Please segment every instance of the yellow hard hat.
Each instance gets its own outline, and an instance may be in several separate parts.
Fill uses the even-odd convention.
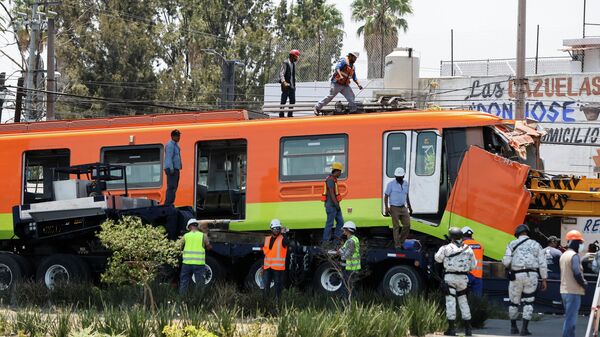
[[[344,167],[342,163],[338,162],[334,162],[333,164],[332,162],[331,169],[334,170],[338,170],[343,171]]]

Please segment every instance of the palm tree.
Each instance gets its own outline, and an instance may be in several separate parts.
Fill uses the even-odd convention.
[[[352,4],[352,20],[358,22],[365,22],[357,30],[358,36],[364,35],[364,47],[367,52],[368,60],[368,78],[383,78],[384,62],[385,56],[394,50],[398,43],[398,34],[399,30],[407,31],[408,27],[407,21],[402,17],[408,14],[412,14],[412,9],[410,0],[354,0]]]

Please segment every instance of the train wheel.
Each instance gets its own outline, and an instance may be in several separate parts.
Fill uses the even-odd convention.
[[[0,291],[5,291],[11,289],[17,282],[21,281],[24,277],[24,272],[23,268],[19,262],[17,255],[10,253],[2,253],[0,256]]]
[[[419,292],[422,288],[422,283],[421,278],[417,272],[412,267],[401,265],[390,268],[385,274],[380,284],[379,289],[381,293],[387,297],[394,298],[400,298],[407,295]]]
[[[213,257],[207,256],[205,266],[205,286],[210,287],[217,283],[218,283],[224,280],[225,273],[225,269],[219,261]],[[196,283],[195,277],[192,275],[192,282]]]
[[[329,262],[325,262],[319,266],[316,270],[312,281],[314,289],[318,292],[328,294],[334,294],[338,292],[343,285],[342,276],[339,270],[333,264]]]
[[[50,289],[57,285],[72,282],[84,282],[90,280],[90,273],[85,262],[78,257],[73,255],[60,254],[56,254],[47,257],[41,262],[36,271],[36,279]]]
[[[253,264],[250,269],[245,279],[244,285],[246,289],[259,291],[264,289],[263,274],[263,261],[264,260],[260,259]],[[272,281],[270,287],[274,287],[274,281]]]

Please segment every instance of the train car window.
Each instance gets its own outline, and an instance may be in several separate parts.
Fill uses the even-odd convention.
[[[416,175],[423,176],[429,176],[433,175],[435,171],[436,155],[437,134],[433,132],[420,132],[417,137],[416,152],[416,164],[415,171]]]
[[[104,163],[126,165],[126,171],[128,188],[149,188],[162,186],[162,160],[163,146],[159,144],[154,145],[127,146],[119,147],[106,147],[101,149],[101,161]],[[119,189],[124,188],[122,180],[107,181],[107,189]]]
[[[53,149],[51,150],[41,150],[27,151],[24,153],[23,178],[23,204],[30,204],[49,201],[53,201],[53,195],[52,182],[55,180],[63,180],[69,178],[68,174],[59,174],[54,172],[55,168],[70,166],[70,150],[66,149]]]
[[[280,165],[280,181],[287,181],[314,180],[321,180],[330,173],[330,167],[333,162],[341,162],[345,168],[340,178],[346,178],[348,170],[347,161],[348,135],[320,135],[318,136],[292,137],[282,138],[281,142]]]
[[[402,133],[392,133],[388,135],[387,142],[387,147],[386,151],[387,153],[386,174],[388,178],[394,178],[394,172],[396,168],[400,167],[406,169],[406,157],[407,139],[406,134]]]

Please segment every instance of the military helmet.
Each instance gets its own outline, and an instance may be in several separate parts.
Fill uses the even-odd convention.
[[[520,224],[520,225],[516,227],[515,232],[515,237],[516,237],[520,236],[523,232],[527,232],[528,235],[530,233],[530,229],[529,229],[528,225],[524,224]]]
[[[448,231],[449,238],[452,240],[457,240],[462,239],[463,235],[463,234],[460,228],[456,227],[450,227]]]

